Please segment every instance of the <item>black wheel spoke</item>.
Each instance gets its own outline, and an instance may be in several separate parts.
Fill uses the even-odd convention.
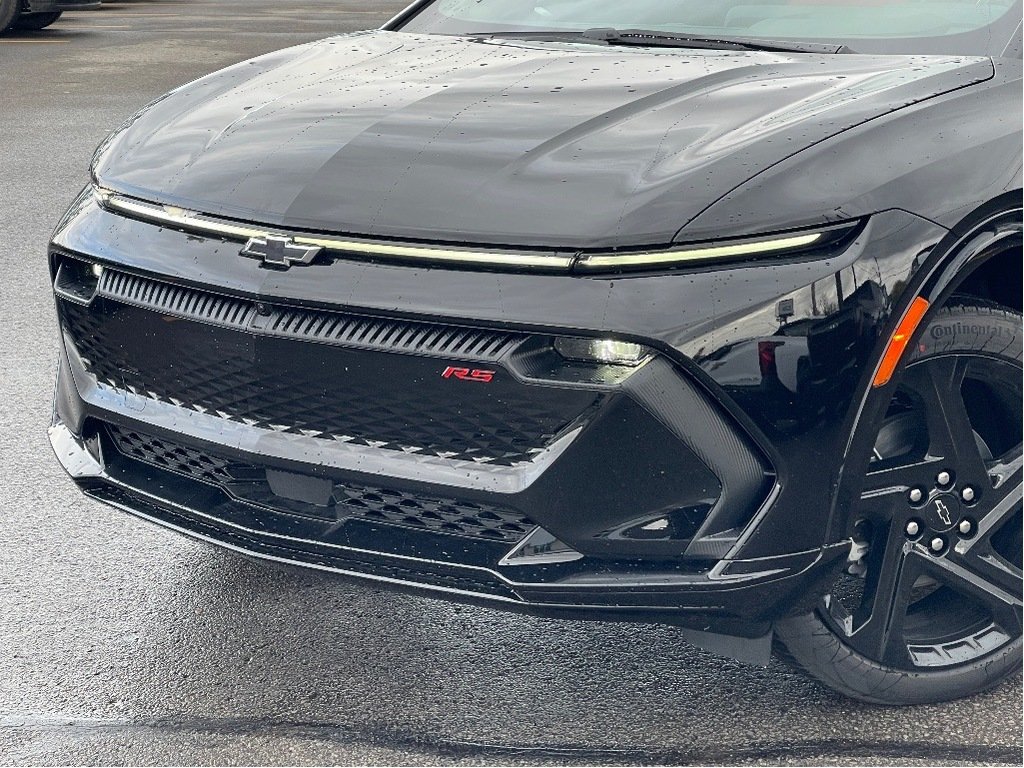
[[[1018,445],[1011,455],[1000,460],[994,461],[988,468],[988,472],[993,483],[993,487],[998,488],[1020,482],[1022,475],[1022,466],[1024,466],[1024,455],[1022,455],[1022,446]]]
[[[889,498],[899,502],[905,502],[907,494],[911,488],[916,487],[927,489],[934,485],[936,474],[944,464],[941,460],[927,459],[922,461],[868,471],[861,495],[862,500]]]
[[[987,482],[988,472],[975,437],[961,389],[967,370],[967,358],[951,357],[933,360],[909,368],[907,372],[907,382],[923,400],[929,440],[929,455],[942,460],[950,467],[955,467],[963,483],[981,484]]]
[[[903,638],[903,625],[910,602],[914,580],[919,570],[910,556],[914,547],[893,531],[887,538],[883,553],[870,564],[861,607],[854,616],[851,627],[851,638],[874,658],[890,664],[903,666],[908,658],[907,648]]]
[[[1021,608],[1024,585],[1021,568],[1008,561],[991,546],[992,536],[1004,526],[1020,510],[1023,486],[1021,482],[1019,460],[1017,469],[1004,475],[1005,479],[999,487],[989,492],[988,502],[992,507],[978,519],[976,532],[973,538],[960,541],[952,548],[947,557],[936,564],[952,587],[969,593],[992,610],[994,617],[1003,625],[1005,630],[1019,632],[1021,628]]]
[[[1015,635],[1021,632],[1022,620],[1021,571],[992,550],[984,549],[980,551],[972,550],[966,557],[951,552],[948,557],[930,559],[925,556],[925,570],[943,583],[972,600],[980,603],[990,611],[994,619],[1008,634]]]

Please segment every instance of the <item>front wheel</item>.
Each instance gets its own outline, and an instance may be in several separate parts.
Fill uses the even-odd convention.
[[[21,0],[0,0],[0,35],[12,28],[18,17],[21,9]]]
[[[50,26],[58,20],[62,14],[61,10],[52,12],[43,12],[23,14],[15,20],[12,26],[13,29],[23,31],[38,31]]]
[[[936,313],[909,362],[878,434],[851,533],[861,557],[853,561],[813,612],[781,621],[776,628],[783,658],[838,691],[864,701],[883,704],[917,704],[948,700],[977,693],[1020,671],[1022,658],[1022,342],[1021,315],[993,306],[955,306]]]

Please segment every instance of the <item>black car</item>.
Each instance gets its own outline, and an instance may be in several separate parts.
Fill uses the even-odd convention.
[[[416,3],[381,29],[344,35],[255,58],[176,89],[129,119],[96,152],[91,182],[58,225],[49,250],[62,341],[51,440],[58,458],[85,494],[137,516],[242,554],[432,595],[547,616],[676,624],[683,638],[732,657],[765,664],[772,650],[848,696],[889,704],[937,701],[985,689],[1021,669],[1022,387],[1021,2],[1007,0],[898,2],[686,0],[435,0]]]
[[[55,23],[66,10],[77,10],[99,8],[101,0],[0,0],[0,34],[10,30],[23,31],[36,31],[41,30]]]

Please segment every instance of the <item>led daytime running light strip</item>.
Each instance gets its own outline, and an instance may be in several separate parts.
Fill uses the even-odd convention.
[[[356,255],[369,255],[416,260],[498,266],[536,268],[568,271],[574,267],[584,271],[605,271],[633,267],[669,266],[711,260],[762,255],[805,248],[821,242],[826,234],[819,231],[725,245],[679,248],[655,251],[594,254],[584,254],[577,259],[574,254],[479,251],[379,243],[367,243],[324,236],[311,236],[238,224],[173,206],[149,203],[94,186],[94,196],[101,207],[141,219],[197,233],[236,239],[243,242],[253,238],[288,237],[296,244]]]
[[[194,232],[237,239],[243,242],[253,238],[264,239],[268,236],[287,237],[297,245],[320,247],[327,250],[360,255],[376,255],[395,258],[518,267],[526,267],[568,270],[574,261],[573,255],[478,251],[359,242],[330,237],[295,234],[280,230],[261,229],[233,223],[176,207],[147,203],[96,187],[96,198],[102,207],[142,219]]]
[[[809,246],[821,240],[824,233],[817,232],[767,240],[740,243],[727,245],[649,252],[589,255],[583,256],[577,266],[586,269],[598,269],[619,268],[633,266],[651,266],[764,254],[792,250]]]

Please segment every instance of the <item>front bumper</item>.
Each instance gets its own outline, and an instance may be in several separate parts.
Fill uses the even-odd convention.
[[[849,541],[826,539],[833,482],[854,388],[869,362],[890,302],[884,286],[849,292],[865,274],[872,279],[885,252],[919,254],[938,234],[932,224],[897,213],[879,217],[835,260],[731,268],[728,281],[716,271],[603,280],[562,276],[493,274],[342,261],[282,271],[267,270],[223,241],[186,235],[101,211],[84,194],[55,233],[52,258],[57,284],[62,264],[76,262],[57,305],[64,340],[51,437],[58,459],[87,494],[159,524],[243,552],[415,590],[545,615],[656,621],[761,638],[774,618],[812,604],[822,585],[845,562]],[[552,338],[608,334],[649,346],[651,360],[630,373],[575,367],[552,355]],[[794,350],[792,375],[782,356],[757,377],[759,335]],[[490,384],[445,381],[439,374],[447,366],[490,373]],[[74,275],[88,275],[94,264],[102,277],[76,301]],[[907,274],[892,263],[893,280]]]
[[[447,539],[442,547],[435,536],[365,520],[351,520],[339,527],[337,521],[293,514],[242,501],[212,487],[123,456],[95,432],[83,440],[58,421],[49,430],[50,441],[61,464],[86,495],[141,518],[186,535],[252,557],[316,569],[360,581],[385,585],[410,592],[548,617],[669,623],[699,631],[753,638],[763,638],[770,628],[769,606],[799,602],[809,585],[823,583],[844,563],[848,547],[844,544],[766,561],[738,562],[700,573],[634,563],[581,560],[529,569],[498,566],[500,552],[509,548],[489,541]]]
[[[777,494],[775,475],[760,452],[686,375],[658,354],[637,369],[579,365],[558,358],[545,335],[509,332],[492,334],[310,310],[222,297],[57,253],[55,274],[63,341],[51,438],[57,456],[85,494],[172,529],[248,554],[545,615],[659,621],[744,635],[765,635],[774,605],[789,603],[842,562],[845,544],[750,561],[730,558],[745,527]],[[447,365],[491,367],[491,383],[460,382],[437,375]]]
[[[162,283],[106,267],[87,306],[73,288],[74,273],[88,275],[80,259],[63,256],[56,274],[63,337],[51,439],[57,457],[86,494],[161,525],[251,555],[545,615],[659,621],[740,634],[764,634],[773,608],[832,572],[847,551],[844,545],[749,561],[728,559],[746,523],[775,499],[774,476],[756,451],[707,398],[667,361],[658,358],[628,373],[558,368],[535,335],[506,335],[494,343],[474,337],[470,347],[488,349],[497,389],[436,379],[445,390],[431,393],[437,341],[416,353],[372,349],[361,328],[339,345],[277,337],[284,327],[272,304],[251,312],[237,302],[214,306],[201,291],[161,292]],[[384,388],[350,412],[349,401],[379,378]],[[212,317],[249,317],[244,329],[218,327]],[[370,377],[352,390],[341,372],[361,369]],[[415,329],[404,337],[376,327],[382,338],[434,338]],[[496,411],[505,427],[490,429],[486,416]],[[415,410],[433,408],[427,422],[416,421]],[[216,361],[203,360],[203,344],[216,350]],[[471,354],[445,339],[449,354]],[[302,372],[298,380],[278,380],[293,368]],[[410,445],[402,446],[393,431],[401,426]],[[440,406],[446,394],[460,406]],[[294,327],[311,328],[319,315]]]

